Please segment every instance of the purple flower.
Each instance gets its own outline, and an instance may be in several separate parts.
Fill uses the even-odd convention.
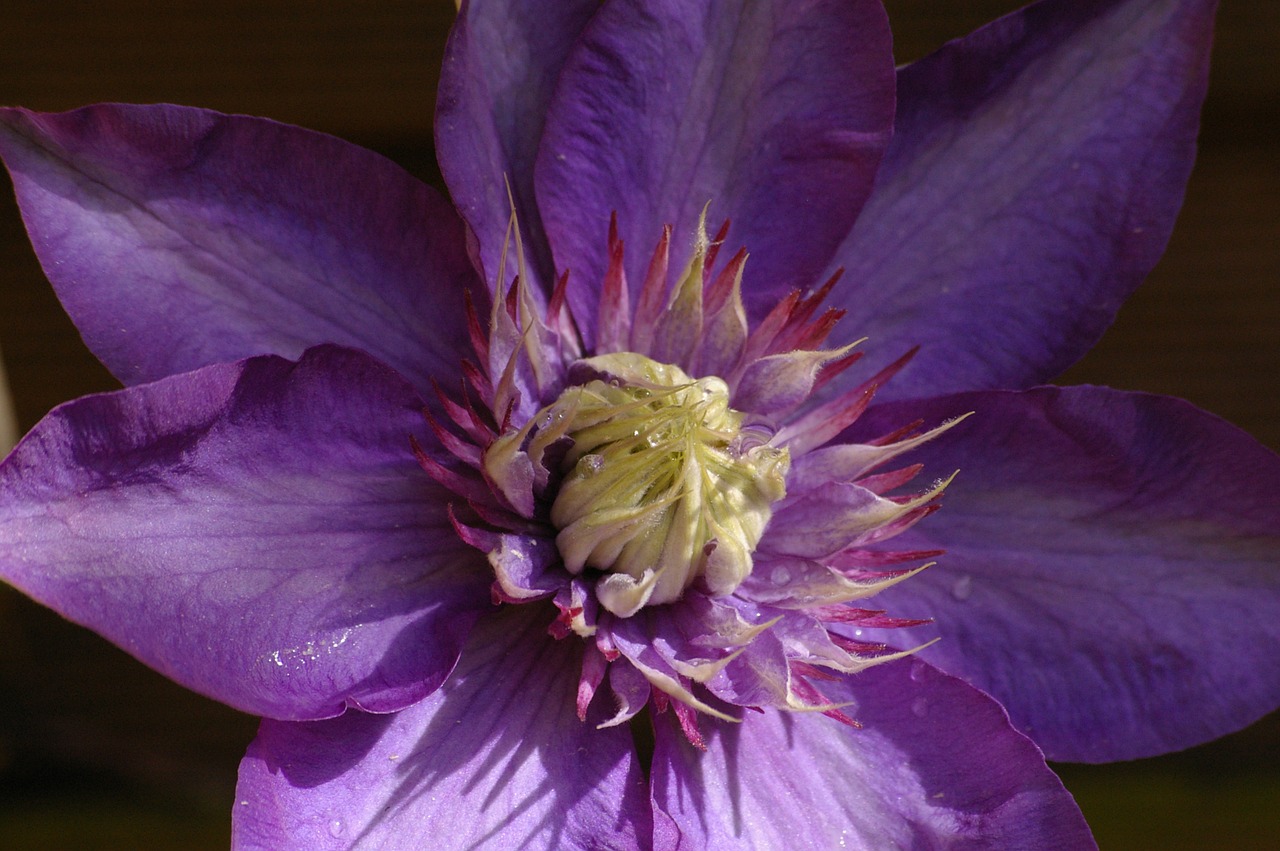
[[[884,12],[876,0],[465,3],[447,49],[437,116],[438,156],[454,205],[376,155],[322,135],[257,119],[170,106],[98,106],[56,115],[3,110],[0,147],[42,265],[87,343],[128,387],[54,410],[0,466],[0,576],[185,685],[266,719],[241,768],[233,831],[237,848],[316,848],[1093,847],[1079,811],[1043,760],[1124,760],[1183,748],[1240,728],[1280,704],[1279,459],[1231,426],[1180,401],[1091,387],[1041,387],[1089,348],[1164,249],[1191,165],[1215,3],[1205,0],[1046,0],[894,73]]]

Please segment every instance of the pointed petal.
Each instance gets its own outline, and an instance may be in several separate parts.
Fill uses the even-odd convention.
[[[495,288],[513,202],[529,257],[533,289],[546,297],[556,281],[533,191],[533,164],[551,93],[565,58],[585,23],[599,6],[598,0],[560,0],[554,3],[518,0],[511,2],[474,2],[463,4],[450,36],[440,79],[436,117],[436,145],[441,170],[455,204],[477,238],[479,258],[491,293]]]
[[[704,754],[690,747],[674,724],[658,718],[653,773],[656,848],[851,848],[1082,849],[1095,847],[1081,814],[1033,744],[1012,728],[998,705],[975,689],[924,664],[902,660],[821,684],[834,703],[854,703],[844,710],[863,726],[857,730],[820,715],[776,712],[748,713],[740,725],[716,724]]]
[[[776,416],[795,408],[811,394],[822,367],[846,355],[848,348],[833,351],[819,350],[798,350],[764,357],[748,365],[733,392],[733,407],[748,412]]]
[[[593,316],[608,257],[604,249],[610,212],[617,211],[620,236],[628,246],[627,275],[634,281],[644,280],[644,261],[665,224],[675,225],[673,268],[683,269],[692,251],[691,238],[702,210],[710,202],[712,220],[730,219],[730,252],[744,245],[752,252],[743,283],[749,306],[756,290],[806,284],[815,277],[851,224],[868,191],[892,125],[893,76],[888,27],[881,4],[867,0],[821,0],[799,6],[764,0],[689,3],[685,0],[616,0],[603,5],[566,61],[546,123],[535,172],[538,203],[559,267],[572,269],[569,298],[577,316]]]
[[[782,557],[763,554],[757,560],[752,573],[739,589],[738,595],[753,602],[786,608],[806,608],[843,603],[870,597],[897,583],[910,578],[930,564],[916,568],[876,573],[854,571],[847,574],[810,559]],[[922,556],[915,553],[906,553],[906,560],[919,560]]]
[[[0,152],[12,174],[24,220],[47,275],[90,348],[125,384],[146,382],[214,363],[269,353],[295,358],[310,346],[328,342],[364,349],[397,369],[427,395],[430,377],[455,375],[458,353],[467,347],[462,297],[475,278],[465,252],[462,225],[446,200],[382,157],[332,137],[266,120],[173,106],[98,105],[60,114],[40,114],[14,109],[0,110]]]
[[[849,271],[832,301],[850,311],[840,326],[848,337],[868,335],[877,366],[919,343],[922,349],[909,368],[882,390],[881,398],[911,398],[970,389],[1031,386],[1055,376],[1085,353],[1111,323],[1119,306],[1156,263],[1167,243],[1191,168],[1207,72],[1215,0],[1048,0],[1015,13],[899,72],[899,120],[874,192],[832,265]]]
[[[0,466],[0,575],[36,599],[108,638],[159,671],[192,689],[254,714],[299,719],[330,717],[352,704],[383,712],[413,702],[435,688],[451,670],[476,611],[487,607],[490,574],[481,557],[456,537],[445,515],[446,494],[417,467],[408,436],[424,429],[417,396],[404,380],[363,353],[323,346],[309,351],[297,365],[271,356],[207,368],[151,384],[67,403],[46,417]]]
[[[909,455],[930,470],[961,468],[941,510],[899,540],[947,550],[936,567],[875,597],[875,605],[901,617],[934,617],[937,627],[894,638],[897,643],[943,637],[920,655],[993,694],[1053,759],[1088,761],[1130,759],[1185,748],[1239,729],[1280,705],[1280,567],[1280,458],[1240,431],[1180,400],[1094,388],[1043,388],[1023,393],[978,393],[872,409],[869,428],[920,416],[933,421],[958,411],[975,410],[974,416]]]
[[[930,489],[907,498],[891,499],[883,497],[864,487],[852,483],[838,482],[826,483],[787,499],[775,513],[759,547],[762,553],[821,559],[857,542],[861,537],[887,526],[915,512],[939,496],[950,480],[936,482]]]
[[[645,845],[651,830],[645,783],[626,727],[598,729],[599,716],[579,721],[575,706],[581,646],[572,641],[554,642],[545,635],[546,608],[530,606],[505,610],[479,623],[449,684],[422,702],[389,717],[350,712],[333,720],[309,723],[265,722],[241,765],[233,827],[233,846],[240,849],[421,849],[429,836],[448,848],[633,849]]]

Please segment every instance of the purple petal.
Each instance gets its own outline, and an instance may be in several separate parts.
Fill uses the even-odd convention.
[[[894,502],[858,485],[846,482],[822,484],[785,502],[774,516],[760,545],[764,553],[819,559],[833,554],[865,535],[889,524],[917,508],[918,500],[905,503]]]
[[[469,2],[462,6],[448,43],[439,86],[436,117],[436,143],[440,167],[455,204],[479,240],[479,258],[491,291],[497,278],[514,201],[535,281],[548,292],[555,275],[534,196],[533,177],[535,156],[549,101],[563,62],[585,24],[600,5],[598,0],[559,0],[553,3],[520,0],[511,2]],[[515,272],[514,252],[507,265],[508,277]]]
[[[1004,18],[900,72],[898,123],[874,192],[833,264],[848,269],[834,300],[850,312],[840,325],[850,337],[869,336],[873,366],[888,362],[918,343],[923,347],[908,369],[883,389],[880,398],[908,398],[972,389],[1031,386],[1061,373],[1096,342],[1126,298],[1164,252],[1192,165],[1199,113],[1205,91],[1214,4],[1212,0],[1048,0]]]
[[[265,120],[172,106],[99,105],[57,115],[0,110],[0,153],[11,171],[26,225],[47,275],[93,352],[126,384],[145,382],[215,363],[271,352],[294,359],[312,345],[329,342],[365,349],[428,390],[430,377],[454,374],[460,352],[468,349],[461,299],[474,279],[459,218],[442,197],[382,157],[331,137]]]
[[[920,655],[989,692],[1005,705],[1014,721],[1055,759],[1093,761],[1130,759],[1187,747],[1239,729],[1280,705],[1280,569],[1280,459],[1246,434],[1180,400],[1094,388],[1042,388],[1024,393],[976,393],[872,409],[865,423],[869,429],[919,417],[931,421],[971,410],[976,414],[910,456],[932,472],[961,468],[939,511],[896,542],[947,549],[938,565],[875,597],[875,605],[901,617],[934,617],[937,626],[890,637],[905,646],[939,633],[943,639]]]
[[[242,763],[233,826],[233,847],[318,850],[363,847],[385,849],[480,848],[633,849],[647,845],[651,822],[644,781],[626,727],[597,730],[595,717],[581,723],[576,716],[576,693],[582,646],[578,641],[554,642],[545,635],[548,609],[531,606],[506,609],[479,623],[449,684],[420,703],[389,717],[352,713],[320,723],[265,722]]]
[[[0,467],[0,575],[46,605],[93,629],[177,682],[248,712],[299,720],[329,717],[351,705],[384,712],[422,698],[450,673],[476,612],[487,608],[491,574],[480,555],[458,539],[446,517],[445,494],[416,466],[409,435],[424,431],[420,401],[403,379],[366,355],[332,346],[310,350],[298,365],[270,356],[207,368],[151,384],[67,403],[44,419]]]
[[[718,724],[707,740],[708,752],[697,753],[668,718],[658,718],[653,773],[656,848],[851,848],[1078,849],[1095,847],[1081,814],[1035,746],[1012,728],[998,705],[977,690],[918,661],[886,664],[821,686],[836,703],[854,702],[845,710],[864,726],[856,730],[816,713],[749,712],[740,725]]]
[[[571,270],[569,297],[577,317],[593,317],[606,265],[606,234],[611,212],[617,211],[629,280],[640,283],[663,224],[674,224],[672,269],[685,267],[700,213],[709,202],[712,223],[732,219],[728,242],[751,251],[743,282],[749,303],[757,293],[810,283],[851,225],[866,196],[891,130],[894,90],[889,30],[881,4],[870,0],[821,0],[799,6],[765,0],[690,3],[685,0],[617,0],[604,4],[565,63],[539,150],[536,174],[538,202],[558,267]]]

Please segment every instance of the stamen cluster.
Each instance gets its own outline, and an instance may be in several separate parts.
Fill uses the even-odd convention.
[[[634,353],[613,353],[576,362],[570,374],[588,382],[571,386],[521,430],[499,438],[489,449],[494,457],[506,457],[508,442],[527,444],[526,452],[539,460],[556,441],[569,441],[559,467],[565,473],[551,506],[550,521],[559,531],[555,539],[566,570],[576,576],[591,567],[610,572],[595,584],[598,603],[617,616],[630,617],[643,606],[675,602],[697,580],[715,597],[732,593],[751,572],[752,554],[771,515],[771,505],[784,496],[789,451],[749,440],[741,431],[742,415],[728,407],[728,386],[717,376],[694,380],[680,369]]]
[[[460,401],[439,394],[452,428],[432,418],[433,431],[450,458],[416,447],[423,468],[460,496],[452,512],[459,535],[486,554],[494,572],[493,599],[506,605],[551,600],[550,634],[585,639],[578,706],[581,717],[606,681],[617,712],[605,725],[623,723],[651,702],[657,710],[673,707],[689,739],[698,745],[697,712],[735,721],[743,706],[818,711],[855,724],[814,685],[834,672],[849,673],[910,653],[860,639],[863,630],[918,624],[850,605],[929,566],[894,569],[893,565],[927,559],[937,552],[891,552],[878,546],[933,511],[946,481],[909,497],[885,494],[910,482],[920,468],[873,472],[886,462],[951,425],[917,434],[917,423],[867,444],[826,444],[859,418],[878,387],[906,364],[912,353],[823,405],[809,402],[816,390],[858,360],[852,346],[820,349],[841,313],[833,309],[814,316],[835,279],[807,298],[793,292],[750,330],[740,293],[745,251],[711,275],[727,223],[713,242],[700,224],[690,262],[668,294],[667,272],[670,229],[664,232],[634,302],[624,273],[622,245],[611,225],[608,266],[590,351],[566,305],[566,275],[542,307],[523,266],[503,298],[494,299],[487,330],[472,310],[471,337],[483,368],[467,363]]]

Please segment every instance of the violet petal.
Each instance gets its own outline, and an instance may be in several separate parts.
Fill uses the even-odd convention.
[[[883,497],[859,485],[846,482],[830,482],[787,498],[776,511],[760,543],[760,552],[770,555],[795,556],[821,560],[856,542],[863,536],[885,527],[915,511],[935,497],[942,485],[937,483],[932,490],[915,495],[909,500],[897,501]]]
[[[365,349],[399,371],[428,393],[430,377],[456,375],[458,352],[468,349],[462,294],[474,281],[459,218],[445,199],[381,156],[332,137],[266,120],[177,106],[97,105],[65,113],[41,114],[15,109],[0,110],[0,152],[12,174],[19,204],[35,249],[63,304],[94,353],[126,384],[141,383],[210,364],[270,353],[296,359],[309,346],[328,342]]]
[[[401,377],[362,353],[335,347],[312,348],[297,365],[272,355],[213,366],[150,384],[66,403],[45,417],[0,467],[0,575],[39,601],[98,632],[167,676],[201,693],[255,714],[294,719],[329,718],[349,704],[383,712],[419,700],[448,676],[476,613],[487,607],[491,574],[480,555],[456,537],[445,513],[447,494],[416,465],[408,440],[425,430],[419,398]]]
[[[597,729],[597,712],[580,722],[575,709],[582,644],[572,641],[555,642],[545,635],[546,608],[510,607],[478,623],[449,683],[425,700],[390,717],[353,712],[327,721],[304,723],[266,721],[242,762],[233,825],[233,847],[240,849],[420,849],[425,847],[476,848],[634,849],[646,845],[652,828],[645,783],[626,727]]]
[[[555,279],[534,194],[534,161],[550,98],[563,63],[582,28],[600,5],[599,0],[560,0],[550,3],[528,0],[505,2],[470,2],[461,9],[448,41],[438,92],[435,131],[439,163],[454,202],[477,238],[479,258],[491,292],[496,283],[514,201],[529,261],[534,291],[548,296]],[[507,285],[516,268],[513,242],[507,265]]]
[[[607,263],[606,238],[611,212],[617,212],[629,280],[643,282],[649,257],[665,223],[675,226],[671,269],[684,269],[700,214],[708,202],[712,233],[728,217],[731,251],[744,244],[752,254],[743,279],[747,305],[767,309],[752,293],[811,283],[848,230],[869,190],[892,126],[894,86],[889,30],[881,3],[864,0],[821,0],[799,6],[765,0],[690,3],[686,0],[614,0],[602,6],[567,59],[546,122],[534,174],[538,203],[558,267],[571,270],[569,298],[579,322],[596,316],[596,304]]]
[[[840,325],[848,339],[869,336],[869,367],[880,366],[920,343],[922,349],[904,372],[880,390],[879,399],[912,398],[971,389],[1028,387],[1054,377],[1088,351],[1112,321],[1119,306],[1156,263],[1166,246],[1191,168],[1205,89],[1215,0],[1047,0],[1002,19],[900,71],[898,122],[873,194],[832,265],[847,271],[832,301],[850,311]]]
[[[893,543],[946,549],[936,566],[876,596],[874,605],[896,616],[935,618],[935,625],[881,636],[903,647],[941,635],[921,656],[993,694],[1051,758],[1095,762],[1135,758],[1185,748],[1237,730],[1280,705],[1280,570],[1280,458],[1244,433],[1181,400],[1098,388],[1081,387],[967,394],[873,408],[863,425],[869,430],[920,417],[930,422],[971,410],[975,415],[906,457],[925,463],[928,472],[961,468],[938,512]]]
[[[1080,812],[1033,743],[1012,728],[998,705],[981,692],[916,660],[885,664],[820,686],[835,703],[854,702],[844,710],[864,726],[859,731],[816,713],[747,713],[740,725],[717,724],[707,737],[707,753],[695,751],[668,717],[657,719],[653,777],[656,848],[1047,848],[1080,849],[1095,847]]]

